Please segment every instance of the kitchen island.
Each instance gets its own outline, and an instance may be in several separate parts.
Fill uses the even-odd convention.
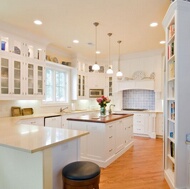
[[[99,166],[104,168],[111,164],[114,161],[129,149],[133,144],[133,114],[113,115],[115,114],[108,115],[104,117],[100,117],[98,114],[93,116],[88,114],[86,115],[75,118],[68,118],[69,126],[70,129],[85,130],[89,132],[89,134],[81,138],[81,155],[80,153],[81,160],[91,161],[98,164]]]
[[[80,152],[80,137],[88,134],[88,131],[80,131],[57,128],[34,126],[36,125],[18,124],[18,120],[22,118],[6,117],[8,118],[0,118],[0,168],[0,188],[5,189],[51,189],[62,189],[62,180],[61,171],[64,166],[70,162],[79,160]]]

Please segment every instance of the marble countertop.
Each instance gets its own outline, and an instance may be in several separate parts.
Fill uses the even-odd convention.
[[[87,134],[89,133],[86,131],[69,130],[69,129],[56,128],[37,126],[25,124],[18,124],[18,121],[22,119],[23,117],[27,118],[25,116],[21,116],[19,117],[10,117],[0,118],[0,145],[3,146],[27,152],[32,153],[43,150],[74,139],[78,138]],[[33,117],[39,117],[40,115],[37,116],[33,115]],[[47,115],[51,115],[53,114],[49,114]]]

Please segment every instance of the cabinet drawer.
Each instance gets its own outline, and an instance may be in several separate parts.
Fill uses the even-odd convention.
[[[133,127],[133,132],[136,133],[143,134],[144,132],[144,127]]]

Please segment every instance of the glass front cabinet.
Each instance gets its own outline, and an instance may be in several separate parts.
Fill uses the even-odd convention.
[[[40,46],[26,42],[21,39],[10,36],[0,32],[0,41],[1,45],[0,50],[0,100],[28,99],[42,99],[44,96],[44,86],[45,78],[44,80],[45,58],[45,48],[41,48]]]

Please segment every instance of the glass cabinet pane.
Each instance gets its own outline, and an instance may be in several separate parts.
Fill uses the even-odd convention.
[[[14,61],[14,88],[13,86],[14,90],[14,94],[21,94],[21,62],[19,61]]]
[[[9,66],[8,68],[9,64],[9,60],[5,58],[1,58],[1,94],[8,94],[9,92],[9,84],[8,80],[9,74]]]
[[[43,67],[41,66],[37,66],[37,75],[38,73],[37,78],[38,82],[37,85],[38,89],[37,90],[38,94],[41,95],[43,94]]]
[[[28,93],[29,95],[33,95],[34,93],[34,65],[32,64],[28,64]]]

